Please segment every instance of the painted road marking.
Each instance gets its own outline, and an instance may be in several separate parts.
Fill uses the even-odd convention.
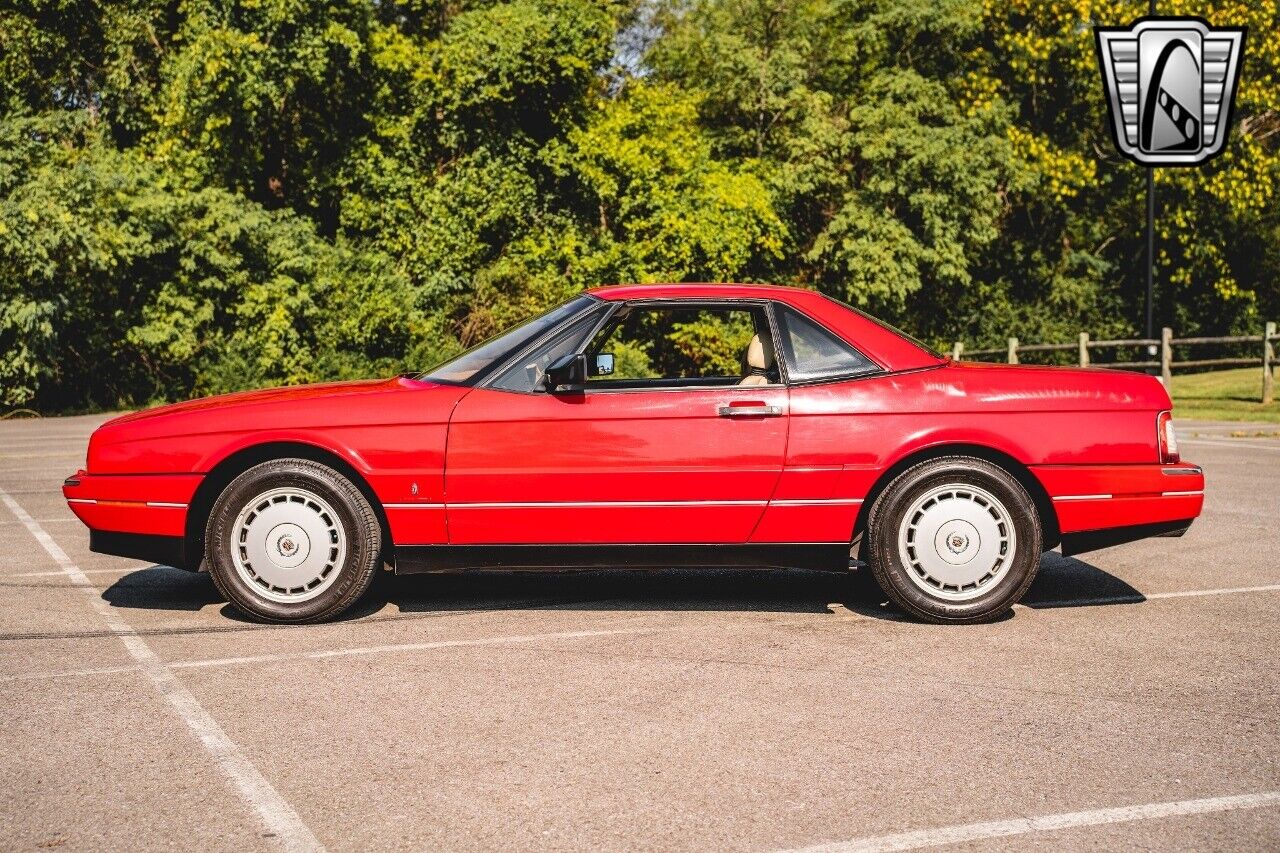
[[[1255,443],[1234,442],[1191,439],[1181,439],[1180,443],[1185,444],[1232,448],[1237,449],[1245,448],[1272,451],[1280,451],[1280,446],[1274,445],[1267,445]]]
[[[1022,606],[1037,608],[1067,607],[1131,603],[1141,603],[1146,600],[1153,600],[1240,594],[1280,591],[1280,584],[1256,586],[1147,593],[1138,593],[1133,595],[1079,599],[1066,599],[1043,601],[1022,601]]]
[[[287,851],[323,851],[322,846],[301,818],[260,772],[244,755],[213,718],[151,648],[100,596],[99,590],[42,527],[6,492],[0,489],[0,499],[25,526],[75,586],[83,590],[89,602],[137,663],[137,667],[171,705],[280,845]]]
[[[206,668],[311,659],[315,660],[388,653],[513,644],[634,634],[650,634],[678,629],[665,626],[642,626],[630,628],[560,632],[537,634],[329,649],[312,651],[174,661],[163,665],[173,669]],[[1106,598],[1070,599],[1019,604],[1033,609],[1118,604],[1135,604],[1153,600],[1280,591],[1280,584],[1258,586],[1163,592]],[[849,610],[844,604],[834,602],[827,604],[832,613],[802,619],[770,620],[769,625],[815,625],[888,619],[906,622],[911,620],[905,614],[885,613],[874,617]],[[116,674],[138,670],[137,665],[50,671],[0,675],[0,683]],[[108,572],[116,570],[90,570]]]
[[[173,669],[203,668],[312,659],[319,660],[353,656],[453,648],[518,644],[552,640],[577,639],[659,632],[670,629],[660,627],[636,627],[616,629],[575,631],[453,640],[328,649],[305,652],[294,652],[179,661],[164,664]],[[0,682],[102,675],[133,671],[137,666],[110,667],[31,673],[0,676]]]
[[[149,570],[153,564],[138,564],[134,565],[127,565],[117,568],[81,570],[85,575],[96,574],[118,574],[142,570]],[[15,578],[24,578],[65,576],[65,572],[61,570],[42,571],[0,574],[0,577]]]
[[[328,659],[340,657],[464,647],[503,645],[562,639],[576,639],[655,632],[663,629],[642,627],[588,631],[579,631],[459,640],[454,640],[333,649],[307,652],[267,654],[250,656],[192,660],[171,662],[170,666],[174,668],[197,668],[306,659]]]
[[[1252,794],[1101,809],[951,826],[816,845],[799,849],[791,853],[884,853],[963,843],[988,839],[1082,827],[1264,807],[1280,804],[1280,790]]]
[[[67,517],[51,518],[33,519],[38,523],[42,524],[59,523],[80,522],[79,518],[72,516]],[[0,520],[0,527],[21,525],[20,521]],[[56,573],[61,575],[61,572]]]
[[[1247,587],[1227,588],[1186,591],[1173,591],[1152,593],[1144,596],[1148,599],[1164,599],[1186,597],[1223,595],[1230,594],[1275,591],[1280,590],[1280,584]]]
[[[0,453],[0,459],[41,458],[53,458],[82,457],[82,451],[78,450],[72,450],[68,451],[28,453]]]

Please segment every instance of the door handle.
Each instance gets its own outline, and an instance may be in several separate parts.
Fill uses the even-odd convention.
[[[721,417],[775,417],[783,415],[781,406],[758,404],[750,404],[748,405],[725,405],[718,407],[717,413]]]

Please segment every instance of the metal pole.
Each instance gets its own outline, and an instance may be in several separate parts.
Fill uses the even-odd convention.
[[[1147,268],[1145,306],[1145,338],[1150,339],[1154,338],[1154,282],[1156,262],[1155,251],[1155,199],[1154,168],[1148,165],[1146,178],[1147,186]],[[1149,15],[1156,16],[1156,0],[1149,0]]]
[[[1155,249],[1155,196],[1154,171],[1153,167],[1147,167],[1147,268],[1145,306],[1145,338],[1150,339],[1154,338],[1154,281],[1156,264]]]

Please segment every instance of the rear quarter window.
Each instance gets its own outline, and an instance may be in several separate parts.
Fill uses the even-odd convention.
[[[782,341],[782,347],[790,381],[803,382],[852,377],[879,372],[879,367],[855,348],[838,336],[789,306],[777,305],[777,315]]]

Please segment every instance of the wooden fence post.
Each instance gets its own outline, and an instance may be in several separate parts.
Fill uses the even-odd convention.
[[[1172,346],[1173,334],[1172,329],[1168,327],[1164,327],[1161,332],[1160,357],[1161,374],[1163,383],[1168,390],[1171,386],[1171,371],[1173,358],[1172,351]]]
[[[963,353],[964,346],[962,341],[957,341],[953,343],[952,356],[953,361],[960,361]]]
[[[1088,349],[1089,335],[1086,331],[1079,334],[1079,367],[1086,367],[1090,364]]]
[[[1273,322],[1267,322],[1264,329],[1263,342],[1263,386],[1261,403],[1268,404],[1274,401],[1274,378],[1273,367],[1276,361],[1275,350],[1271,340],[1277,335],[1277,324]]]
[[[1018,340],[1015,336],[1008,338],[1008,351],[1007,360],[1009,364],[1019,364],[1017,351],[1018,347]]]

